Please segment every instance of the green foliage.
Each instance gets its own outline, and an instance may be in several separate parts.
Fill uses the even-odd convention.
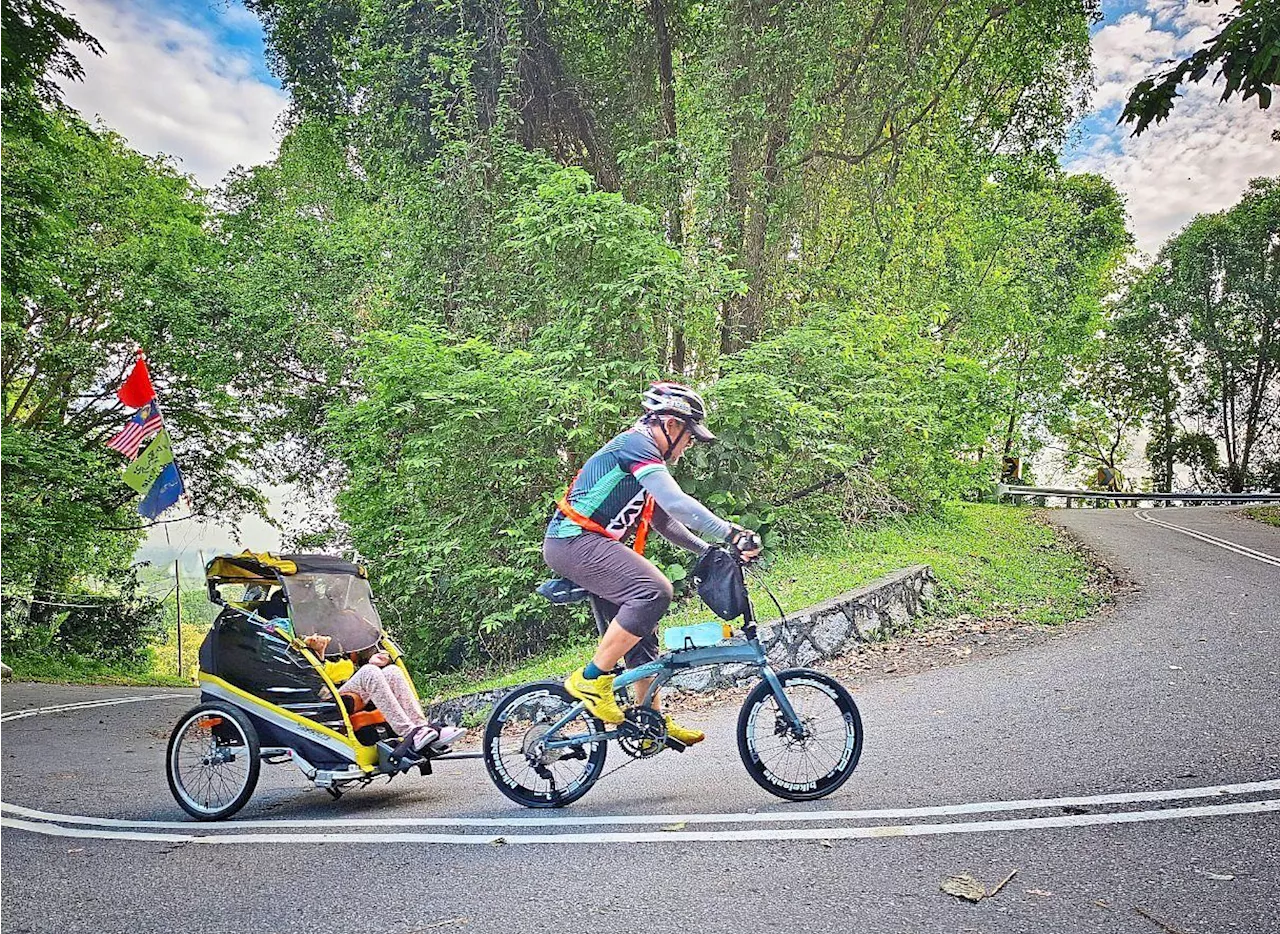
[[[45,107],[61,107],[61,93],[54,76],[70,80],[82,80],[83,69],[68,47],[69,43],[80,44],[94,54],[100,54],[102,50],[98,42],[84,31],[74,17],[68,16],[60,5],[50,0],[4,0],[0,12],[0,73],[3,85],[2,98],[3,127],[39,136],[46,121]]]
[[[1272,0],[1240,0],[1233,12],[1221,15],[1222,30],[1200,48],[1158,75],[1143,79],[1132,90],[1120,118],[1121,123],[1135,123],[1133,136],[1140,135],[1152,122],[1159,123],[1168,117],[1178,96],[1177,89],[1183,83],[1197,83],[1209,76],[1211,69],[1215,69],[1211,82],[1223,81],[1222,102],[1238,95],[1243,101],[1256,96],[1259,109],[1267,109],[1272,101],[1273,87],[1280,84],[1280,10]]]
[[[958,452],[977,449],[985,437],[985,419],[981,412],[982,378],[965,360],[951,358],[933,341],[880,317],[846,313],[792,327],[722,361],[724,374],[712,389],[713,420],[720,442],[711,448],[694,448],[686,459],[694,475],[687,485],[709,505],[750,527],[770,530],[777,520],[779,537],[766,535],[767,545],[793,544],[824,525],[904,509],[921,509],[973,490],[979,473],[975,460],[957,457]],[[827,497],[778,511],[778,506],[820,488]]]
[[[19,653],[43,654],[56,657],[92,657],[128,667],[137,667],[147,659],[146,645],[158,632],[163,612],[160,603],[142,592],[135,571],[123,575],[118,593],[106,595],[89,592],[53,593],[41,590],[30,596],[5,594],[2,614],[4,643]]]
[[[1280,506],[1258,506],[1244,509],[1243,512],[1251,518],[1275,527],[1280,528]]]
[[[364,397],[332,411],[324,437],[348,473],[338,503],[356,550],[377,557],[374,582],[391,618],[413,623],[398,629],[420,657],[455,664],[483,652],[491,656],[520,654],[565,631],[567,623],[531,592],[545,573],[539,549],[549,505],[571,475],[608,435],[624,428],[643,386],[661,373],[650,354],[654,311],[673,295],[691,296],[707,290],[661,241],[647,212],[594,188],[581,170],[559,170],[514,202],[501,221],[510,227],[502,248],[518,256],[527,274],[525,291],[512,302],[511,321],[521,321],[528,349],[507,349],[479,338],[459,339],[442,329],[411,325],[402,333],[368,331],[363,337],[359,378]]]
[[[402,335],[368,335],[361,377],[368,397],[333,415],[330,428],[333,447],[350,473],[338,504],[359,553],[378,556],[373,581],[386,620],[417,656],[438,664],[466,659],[491,634],[503,629],[505,651],[520,652],[543,635],[548,612],[531,593],[542,569],[539,546],[554,488],[566,479],[574,451],[579,467],[606,424],[619,418],[620,406],[607,387],[576,382],[539,369],[536,358],[524,351],[504,353],[476,339],[454,344],[425,329]]]
[[[1155,444],[1150,453],[1158,463],[1157,476],[1169,483],[1175,462],[1192,466],[1200,482],[1212,483],[1232,492],[1267,486],[1272,464],[1280,457],[1280,179],[1254,179],[1240,202],[1230,210],[1197,217],[1163,246],[1156,261],[1130,289],[1120,312],[1118,336],[1143,377]],[[1179,421],[1184,417],[1210,429],[1208,442],[1186,436]],[[1219,443],[1225,458],[1219,467]]]
[[[7,124],[4,131],[3,281],[0,285],[0,341],[3,347],[0,463],[5,593],[112,591],[126,574],[142,528],[134,508],[138,498],[118,477],[122,458],[102,445],[127,419],[114,394],[140,346],[146,348],[185,480],[203,511],[242,510],[261,501],[236,473],[248,425],[236,419],[221,371],[208,352],[220,337],[208,322],[219,301],[216,285],[217,250],[207,228],[208,210],[193,185],[164,162],[134,153],[114,132],[92,129],[72,116],[50,110],[37,134]],[[61,622],[36,604],[31,632],[53,632],[83,626],[88,633],[102,632],[102,622],[82,613]],[[141,633],[150,623],[140,615],[132,632]],[[112,630],[112,637],[127,638],[124,629]]]
[[[294,103],[277,159],[230,175],[210,200],[164,163],[134,154],[117,135],[50,112],[44,135],[4,127],[4,586],[71,589],[72,581],[112,581],[139,533],[103,439],[121,421],[111,395],[136,344],[149,351],[184,473],[201,512],[233,514],[256,501],[244,478],[297,483],[338,506],[300,531],[297,544],[356,552],[369,564],[385,616],[423,666],[447,668],[559,647],[584,632],[583,620],[529,596],[545,571],[538,548],[551,501],[589,454],[631,420],[646,381],[671,374],[706,388],[722,445],[690,453],[679,479],[720,514],[762,531],[776,554],[816,546],[852,522],[910,512],[941,515],[952,498],[978,495],[995,474],[1001,451],[1031,452],[1060,410],[1096,417],[1071,375],[1095,357],[1103,303],[1128,242],[1121,199],[1102,178],[1064,175],[1049,153],[1079,109],[1087,75],[1089,3],[1042,0],[999,6],[968,0],[927,9],[911,2],[586,4],[556,1],[250,0],[266,26],[270,60]],[[47,3],[21,7],[51,12],[26,58],[34,74],[75,76],[67,42],[91,42]],[[683,557],[656,541],[651,554],[675,581],[685,575]]]
[[[831,531],[779,556],[766,570],[766,580],[788,613],[868,583],[885,574],[919,563],[931,564],[938,579],[938,601],[930,615],[945,620],[965,615],[980,619],[1000,618],[1045,625],[1059,625],[1084,618],[1106,599],[1106,582],[1087,556],[1067,538],[1023,508],[983,504],[951,504],[929,514],[883,520]],[[489,668],[448,675],[418,674],[415,682],[428,695],[456,695],[563,676],[589,659],[596,643],[587,641],[556,647],[519,668]],[[681,602],[663,625],[678,626],[706,621],[711,613],[692,595]],[[763,620],[776,616],[772,603],[755,583],[749,583],[755,604]]]

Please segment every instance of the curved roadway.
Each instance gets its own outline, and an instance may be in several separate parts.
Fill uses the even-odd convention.
[[[289,766],[265,767],[256,796],[234,821],[212,826],[188,822],[169,796],[161,766],[166,736],[192,693],[16,684],[3,689],[3,914],[5,931],[591,931],[853,931],[1280,932],[1280,531],[1217,509],[1057,511],[1054,517],[1140,587],[1093,624],[1071,628],[1011,654],[867,684],[856,693],[869,737],[858,772],[839,794],[808,806],[779,802],[754,786],[737,760],[732,704],[690,715],[711,737],[696,750],[627,766],[565,812],[524,812],[496,793],[475,760],[441,764],[432,778],[403,778],[331,800]],[[967,872],[991,887],[1017,869],[1002,891],[974,906],[938,891],[942,877]],[[105,706],[77,706],[127,697],[148,699]]]

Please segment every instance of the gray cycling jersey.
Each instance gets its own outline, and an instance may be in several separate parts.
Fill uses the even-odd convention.
[[[569,490],[568,501],[574,510],[598,523],[612,535],[620,538],[633,531],[641,512],[646,494],[653,496],[657,506],[676,527],[667,525],[676,538],[668,537],[659,526],[655,512],[655,529],[680,547],[695,550],[689,528],[719,540],[727,539],[732,526],[682,491],[669,472],[655,441],[645,429],[636,427],[615,437],[589,458]],[[582,534],[584,530],[557,509],[547,529],[548,538],[570,538]]]

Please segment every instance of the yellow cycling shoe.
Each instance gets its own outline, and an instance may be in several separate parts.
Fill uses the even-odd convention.
[[[687,728],[680,725],[668,714],[665,719],[668,736],[687,746],[697,744],[705,739],[705,734],[701,731]]]
[[[617,702],[613,690],[614,674],[605,674],[593,679],[584,678],[584,669],[578,669],[565,680],[564,685],[569,694],[583,702],[589,712],[608,724],[618,724],[624,722],[625,714]]]

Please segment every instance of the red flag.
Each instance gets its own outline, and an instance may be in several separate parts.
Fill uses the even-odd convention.
[[[155,392],[150,379],[145,359],[139,351],[137,363],[128,377],[118,391],[118,397],[124,405],[135,408],[140,408],[155,399]]]

